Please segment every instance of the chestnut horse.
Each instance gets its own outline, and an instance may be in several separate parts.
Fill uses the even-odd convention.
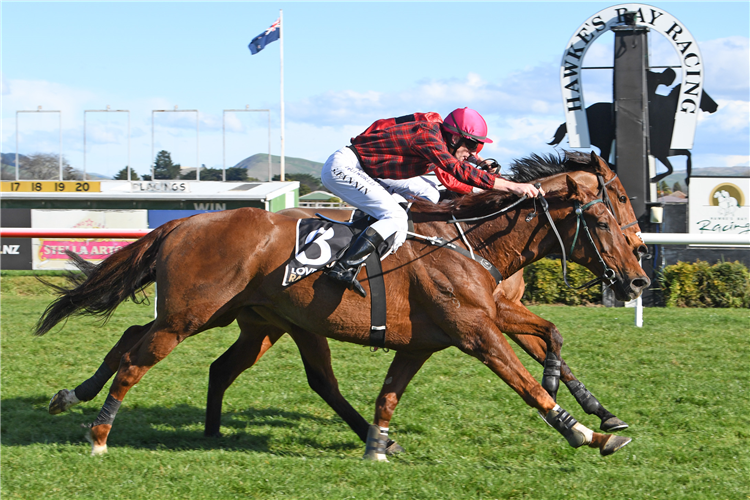
[[[567,151],[562,156],[532,157],[518,160],[511,165],[514,181],[525,182],[561,172],[569,172],[580,183],[592,189],[597,189],[618,221],[629,244],[639,258],[646,250],[639,235],[639,229],[632,207],[621,183],[605,162],[594,153],[587,154]],[[258,327],[251,331],[242,330],[238,339],[224,354],[211,365],[204,434],[208,436],[220,436],[221,410],[225,392],[238,376],[257,362],[260,358],[285,332],[267,325],[262,329]],[[363,442],[366,438],[369,423],[341,395],[330,361],[330,352],[326,341],[318,337],[318,342],[299,345],[310,385],[354,431]],[[52,398],[49,407],[50,414],[58,414],[81,402],[93,399],[101,390],[117,369],[121,358],[149,329],[150,325],[129,328],[106,357],[99,371],[72,391],[63,389]],[[586,413],[599,416],[601,430],[608,432],[626,429],[628,425],[608,411],[572,373],[564,360],[560,359],[560,377]],[[504,332],[543,366],[546,354],[546,343],[535,335]],[[518,272],[498,284],[494,293],[520,305],[525,286],[522,273]],[[345,221],[352,216],[351,210],[291,208],[278,213],[297,218],[313,217],[317,211],[328,218]],[[403,450],[394,441],[389,439],[386,453],[390,454]],[[546,387],[552,396],[556,397],[556,387]],[[78,259],[79,266],[86,268],[86,262]],[[554,382],[553,378],[547,377],[542,380]],[[503,311],[498,311],[497,317],[503,317]],[[532,318],[544,321],[528,312]]]
[[[287,288],[281,287],[281,274],[294,246],[294,219],[249,208],[192,217],[168,223],[99,264],[76,288],[67,291],[46,310],[37,327],[39,336],[73,313],[110,315],[120,302],[150,282],[158,282],[157,320],[145,326],[147,333],[123,355],[107,401],[90,432],[94,453],[104,452],[114,416],[129,388],[185,338],[237,319],[243,332],[271,328],[289,332],[299,345],[319,343],[315,334],[366,345],[369,339],[369,323],[359,316],[364,300],[317,274]],[[630,440],[593,432],[573,420],[525,370],[498,330],[497,311],[508,311],[508,332],[525,318],[522,309],[504,297],[493,296],[494,282],[481,265],[418,241],[408,241],[399,253],[384,261],[389,315],[389,334],[385,345],[397,351],[377,404],[375,426],[370,426],[368,439],[369,457],[382,458],[383,432],[407,383],[433,352],[453,345],[480,359],[534,407],[575,447],[587,444],[609,455]],[[485,214],[487,219],[466,224],[472,246],[507,276],[560,246],[543,216],[524,224],[518,221],[536,210],[530,201],[502,214],[487,215],[504,201],[496,192],[485,192],[441,207],[417,202],[413,207],[417,233],[453,238],[456,229],[445,225],[449,212],[466,217]],[[597,222],[591,227],[599,242],[577,243],[571,258],[597,272],[611,272],[615,294],[623,301],[636,297],[649,282],[643,274],[610,212],[596,199],[594,194],[566,174],[545,179],[543,185],[549,193],[549,219],[559,222],[565,243],[569,245],[577,226],[592,218]],[[547,360],[559,360],[562,338],[549,322],[540,331],[520,330],[541,337],[547,346]],[[573,215],[575,203],[588,209],[580,218]],[[224,244],[219,253],[210,250],[218,240]]]

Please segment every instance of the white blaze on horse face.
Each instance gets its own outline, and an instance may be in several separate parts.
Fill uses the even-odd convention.
[[[327,240],[331,239],[334,235],[334,231],[332,227],[325,230],[321,228],[310,234],[306,239],[305,244],[312,242],[320,248],[320,257],[313,259],[308,258],[304,251],[299,253],[296,257],[297,261],[304,265],[315,266],[325,264],[330,260],[332,252]]]

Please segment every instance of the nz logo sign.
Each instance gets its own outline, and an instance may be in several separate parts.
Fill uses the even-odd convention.
[[[574,148],[587,148],[591,146],[588,122],[581,80],[581,73],[585,54],[597,38],[616,26],[626,23],[625,14],[629,12],[635,12],[635,24],[661,34],[669,41],[678,54],[681,68],[681,85],[674,117],[674,127],[669,148],[673,150],[690,150],[693,146],[695,132],[703,90],[703,61],[697,42],[684,25],[666,11],[647,5],[634,3],[611,6],[598,12],[589,18],[581,25],[567,44],[561,63],[560,79],[566,118],[567,130],[570,146]]]
[[[0,251],[0,255],[20,255],[20,245],[2,245],[2,250]]]

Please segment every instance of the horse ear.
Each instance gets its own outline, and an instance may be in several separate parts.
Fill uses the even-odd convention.
[[[576,199],[580,201],[583,197],[579,186],[577,182],[570,175],[566,175],[567,193],[567,198],[572,199]]]
[[[605,167],[605,161],[593,151],[591,151],[590,161],[589,165],[593,167],[595,173],[599,175],[606,176],[609,170],[608,166]]]

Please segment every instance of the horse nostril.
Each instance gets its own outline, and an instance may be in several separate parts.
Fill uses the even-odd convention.
[[[642,290],[648,286],[649,286],[650,282],[650,280],[646,277],[642,277],[644,278],[637,278],[632,280],[631,284],[631,288],[635,290]]]
[[[648,247],[644,245],[640,245],[636,250],[638,258],[639,257],[643,257],[647,255],[648,253]]]

